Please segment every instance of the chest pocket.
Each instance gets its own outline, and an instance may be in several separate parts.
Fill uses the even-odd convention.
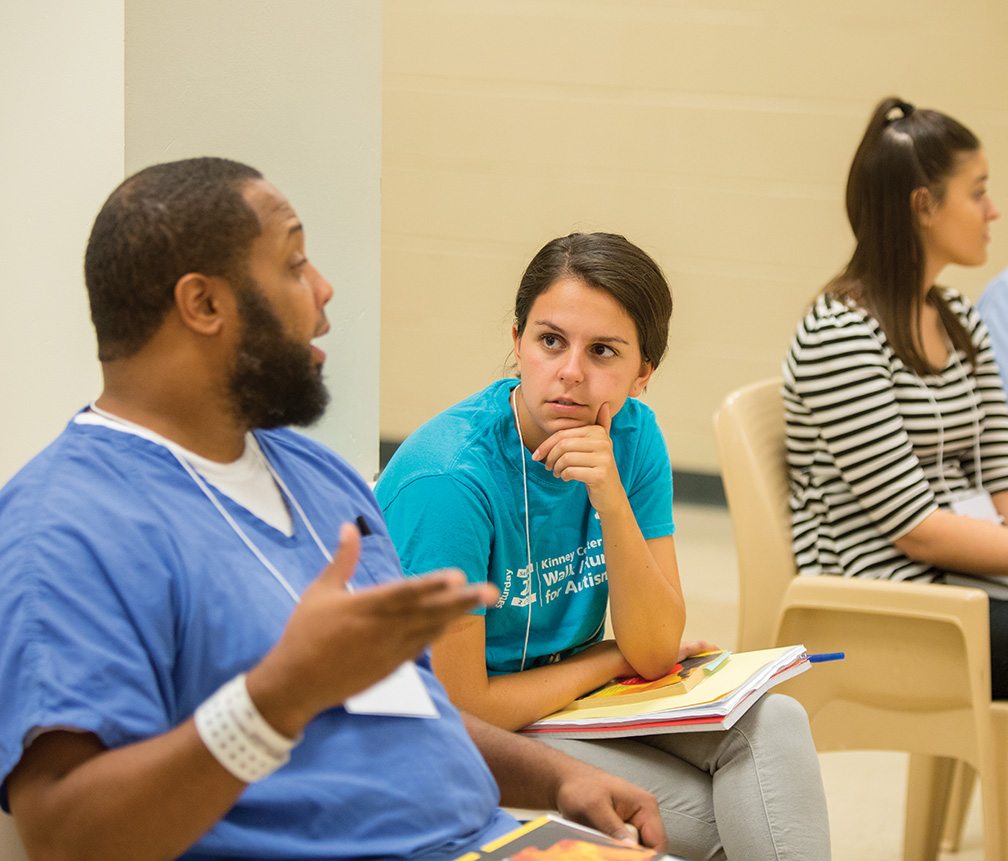
[[[373,534],[362,537],[360,559],[351,582],[356,587],[363,587],[396,581],[402,578],[402,569],[392,541],[384,535]]]

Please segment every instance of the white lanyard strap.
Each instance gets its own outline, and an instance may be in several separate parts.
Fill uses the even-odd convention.
[[[958,351],[949,340],[949,346],[958,371],[964,380],[969,380],[970,410],[973,427],[973,438],[976,489],[982,493],[982,479],[980,433],[980,415],[976,381],[966,374],[958,355]],[[936,419],[938,439],[937,452],[937,462],[938,478],[947,497],[951,498],[953,494],[946,480],[943,467],[944,451],[944,421],[936,400],[930,388],[920,376],[913,375],[927,395]]]
[[[168,449],[214,506],[235,533],[272,576],[285,590],[295,603],[299,603],[300,597],[280,571],[276,568],[226,510],[203,478],[180,453],[168,446]],[[264,464],[282,492],[302,521],[322,555],[329,564],[333,561],[333,557],[323,543],[308,516],[296,498],[274,468],[260,445]],[[353,591],[351,584],[346,583],[347,591]]]
[[[226,510],[198,472],[182,457],[170,448],[168,449],[183,468],[246,546],[287,593],[295,604],[299,603],[300,597],[280,571],[267,558]]]
[[[517,395],[520,385],[512,389],[512,408],[519,441],[519,447],[522,470],[524,498],[525,530],[528,569],[530,576],[532,567],[530,537],[528,491],[526,464],[526,453],[517,405]]]
[[[526,581],[531,588],[532,563],[531,554],[527,474],[525,458],[526,454],[517,406],[517,395],[520,384],[512,390],[511,404],[518,436],[523,480],[525,527],[525,531],[527,555]],[[532,609],[531,595],[527,595],[527,622],[520,668],[520,672],[525,669],[530,632]]]
[[[975,374],[968,377],[970,385],[970,394],[971,416],[973,427],[975,482],[978,491],[983,491],[980,437],[980,398],[977,388]],[[954,346],[950,344],[956,366],[963,378],[967,380],[967,376],[959,358],[958,351]]]
[[[283,575],[270,561],[223,506],[206,481],[178,449],[180,448],[147,429],[107,412],[92,403],[89,408],[95,413],[130,430],[137,429],[144,438],[162,446],[172,455],[243,543],[291,598],[295,604],[299,603],[300,596]],[[253,438],[260,451],[265,466],[287,500],[298,515],[327,563],[332,563],[332,555],[323,543],[303,508],[272,465],[253,433]],[[352,586],[347,582],[347,591],[353,591]]]
[[[304,524],[319,550],[328,563],[333,562],[333,557],[318,535],[312,523],[294,495],[287,486],[266,456],[260,444],[260,450],[263,454],[263,459],[267,469]],[[347,583],[348,590],[351,587]]]

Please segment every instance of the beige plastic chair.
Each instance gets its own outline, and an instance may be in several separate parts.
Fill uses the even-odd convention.
[[[962,760],[976,770],[981,786],[987,861],[1008,861],[1008,704],[990,701],[988,608],[986,594],[980,590],[948,586],[827,577],[797,578],[790,543],[784,419],[779,378],[747,386],[727,396],[714,421],[727,499],[731,513],[740,573],[740,648],[749,649],[802,641],[810,651],[846,651],[847,660],[814,668],[784,687],[806,707],[818,750],[897,750],[911,753],[904,852],[904,861],[933,861],[937,854],[953,761]]]
[[[954,853],[958,851],[961,845],[961,837],[976,781],[976,773],[964,762],[958,761],[952,776],[947,807],[940,845],[941,851]]]
[[[12,818],[8,815],[0,813],[0,858],[4,861],[28,861],[28,857],[24,850]]]

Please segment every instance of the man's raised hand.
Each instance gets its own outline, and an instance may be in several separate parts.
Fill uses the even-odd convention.
[[[247,675],[248,692],[264,717],[280,732],[294,738],[317,713],[338,705],[388,675],[402,662],[413,659],[454,620],[475,607],[494,602],[498,590],[487,584],[469,585],[460,571],[448,570],[351,592],[346,588],[360,558],[360,536],[353,524],[342,525],[339,546],[335,556],[303,594],[276,646]]]

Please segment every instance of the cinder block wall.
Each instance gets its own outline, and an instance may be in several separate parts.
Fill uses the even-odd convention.
[[[510,303],[524,264],[547,239],[575,230],[620,231],[657,257],[671,281],[676,304],[669,357],[645,395],[659,416],[677,470],[717,471],[710,416],[725,394],[745,382],[777,373],[786,344],[805,303],[845,261],[852,245],[841,201],[849,162],[874,103],[890,93],[948,112],[972,127],[986,144],[992,167],[991,194],[1008,208],[1008,61],[1008,4],[991,0],[852,0],[839,4],[776,0],[481,0],[386,0],[384,16],[381,434],[399,440],[430,416],[500,375],[507,355]],[[974,296],[1008,260],[1008,234],[995,223],[989,264],[981,270],[948,271],[946,281]]]

